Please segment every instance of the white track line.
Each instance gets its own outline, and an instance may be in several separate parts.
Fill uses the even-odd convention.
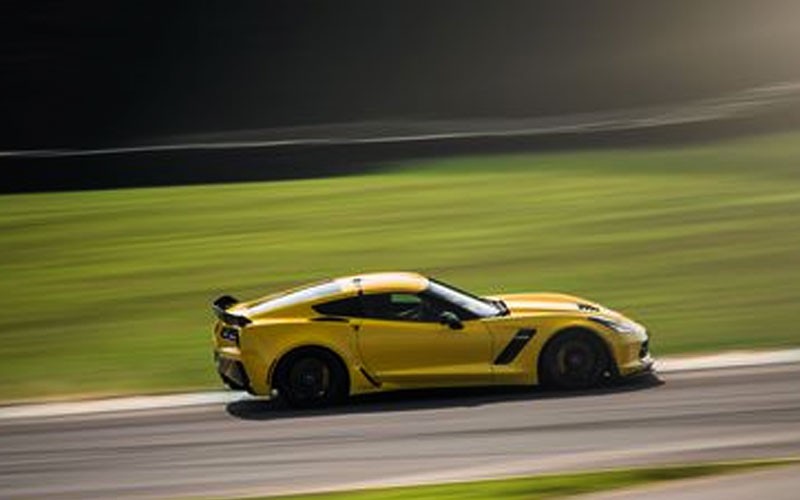
[[[215,404],[225,404],[250,397],[238,392],[220,390],[216,391],[174,394],[110,398],[97,400],[39,403],[29,403],[0,407],[0,419],[30,418],[60,416],[125,411],[151,410]]]
[[[208,391],[191,393],[145,396],[124,397],[85,401],[59,402],[22,404],[0,407],[0,420],[27,418],[53,417],[113,412],[166,409],[217,404],[225,404],[241,400],[256,399],[251,396],[237,392],[227,391]],[[704,356],[693,356],[656,359],[656,370],[661,373],[668,373],[714,369],[769,365],[800,362],[800,348],[784,350],[751,352],[730,352]]]
[[[800,362],[800,348],[792,349],[768,351],[734,351],[702,356],[673,357],[655,360],[656,371],[660,373],[681,372],[686,371],[768,365]]]

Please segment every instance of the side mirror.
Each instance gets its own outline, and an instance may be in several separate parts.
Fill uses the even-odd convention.
[[[446,325],[450,328],[454,330],[458,330],[463,329],[463,325],[461,321],[458,316],[454,313],[449,311],[445,311],[440,314],[439,321],[442,325]]]

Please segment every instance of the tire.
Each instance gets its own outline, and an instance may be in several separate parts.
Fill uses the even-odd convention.
[[[592,333],[580,330],[572,330],[560,334],[548,343],[542,355],[542,361],[540,373],[544,382],[562,389],[573,390],[585,389],[599,385],[605,374],[609,369],[609,358],[606,350],[600,340]]]
[[[336,356],[326,350],[310,348],[296,351],[289,354],[280,362],[276,371],[276,381],[275,385],[278,390],[279,396],[285,400],[289,406],[296,408],[316,408],[328,406],[342,401],[348,393],[347,375],[343,365]]]

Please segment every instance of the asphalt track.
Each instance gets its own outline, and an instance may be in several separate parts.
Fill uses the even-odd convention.
[[[800,455],[800,363],[679,372],[584,394],[570,394],[533,390],[431,392],[362,398],[345,407],[315,412],[293,412],[262,401],[244,401],[184,408],[6,420],[0,422],[0,498],[119,498],[214,497],[447,481],[525,474],[705,460],[725,460]]]

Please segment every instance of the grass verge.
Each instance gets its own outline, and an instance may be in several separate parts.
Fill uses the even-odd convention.
[[[275,497],[260,497],[275,500],[371,500],[375,499],[388,500],[428,500],[466,499],[475,500],[501,498],[505,500],[530,500],[561,497],[640,486],[654,483],[741,472],[761,468],[800,463],[800,459],[783,459],[657,467],[613,470],[583,473],[551,475],[445,484],[361,490]]]
[[[676,149],[597,151],[456,158],[401,164],[372,175],[301,181],[0,196],[0,271],[4,314],[0,319],[0,400],[59,395],[150,392],[219,386],[211,365],[209,300],[224,292],[247,298],[307,280],[364,271],[402,269],[423,271],[481,293],[551,290],[577,294],[629,313],[652,329],[655,355],[680,352],[798,345],[797,312],[800,293],[800,132]]]

